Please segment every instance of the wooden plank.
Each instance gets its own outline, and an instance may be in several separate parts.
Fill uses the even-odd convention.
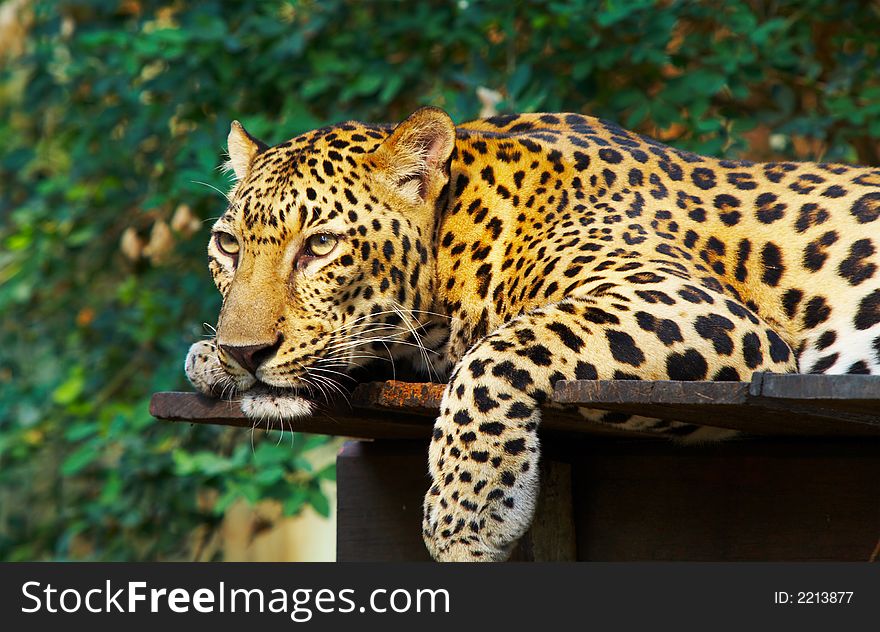
[[[880,375],[824,375],[756,373],[752,381],[750,395],[763,397],[808,400],[852,400],[877,402],[880,398]]]
[[[312,416],[285,423],[283,428],[279,423],[261,422],[258,427],[270,430],[294,430],[300,432],[365,438],[426,439],[430,436],[433,421],[429,417],[403,413],[387,412],[380,415],[359,409],[339,410],[334,409],[331,413],[320,412]],[[242,427],[256,427],[254,421],[244,416],[237,403],[213,399],[193,393],[164,392],[153,394],[150,406],[151,415],[162,420],[206,424],[215,424]]]
[[[624,403],[643,406],[656,404],[708,406],[729,405],[745,405],[749,392],[749,383],[741,382],[692,382],[617,380],[600,381],[588,380],[558,381],[555,386],[553,401],[564,404]]]
[[[359,384],[350,395],[350,407],[338,407],[293,421],[293,431],[362,438],[427,439],[430,435],[439,407],[445,385],[387,381],[389,382]],[[244,416],[237,403],[210,398],[195,393],[163,392],[152,395],[150,413],[159,420],[250,427],[254,425],[252,420]],[[633,433],[586,421],[577,414],[567,414],[563,411],[546,410],[544,430],[551,435],[578,433],[599,436],[632,437]],[[281,425],[262,422],[261,428],[281,430]],[[291,422],[285,422],[284,430],[290,431]]]
[[[756,373],[751,383],[737,382],[607,381],[561,381],[556,384],[553,400],[559,403],[733,429],[752,434],[779,436],[880,436],[880,376],[777,375]]]
[[[818,416],[871,427],[880,427],[880,375],[785,375],[764,373],[755,375],[750,390],[750,402],[773,410],[790,410],[794,414]]]
[[[430,383],[412,383],[397,381],[361,383],[354,390],[352,396],[352,405],[367,408],[385,408],[402,412],[407,412],[435,417],[438,412],[446,385]]]
[[[751,382],[608,381],[560,381],[556,385],[552,401],[568,409],[546,408],[542,432],[566,435],[634,436],[611,426],[588,422],[578,415],[575,406],[734,429],[753,434],[776,436],[880,436],[880,376],[775,375],[757,373]],[[331,409],[294,422],[297,431],[371,438],[423,438],[428,436],[440,406],[444,385],[388,381],[358,385],[351,394],[351,407]],[[252,425],[235,403],[214,400],[190,393],[156,393],[151,403],[151,414],[161,419],[248,427]]]

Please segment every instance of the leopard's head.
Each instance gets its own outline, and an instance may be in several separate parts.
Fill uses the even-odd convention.
[[[447,113],[435,108],[422,108],[392,130],[353,122],[316,130],[273,147],[265,146],[235,121],[228,136],[229,167],[237,178],[226,211],[214,225],[208,248],[210,272],[223,298],[216,334],[216,352],[220,367],[239,393],[263,384],[277,397],[279,389],[322,390],[335,375],[392,346],[411,342],[409,329],[417,324],[420,310],[430,309],[434,271],[435,207],[445,199],[449,178],[449,165],[455,142],[455,128]]]

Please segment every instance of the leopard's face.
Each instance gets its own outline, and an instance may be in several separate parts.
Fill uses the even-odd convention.
[[[394,131],[352,123],[318,130],[269,149],[234,123],[229,139],[230,161],[238,179],[225,214],[214,224],[208,248],[210,270],[223,298],[216,339],[216,354],[220,369],[234,382],[235,392],[245,391],[260,383],[271,388],[328,393],[339,374],[409,338],[414,313],[429,307],[433,280],[433,255],[434,207],[445,186],[445,169],[455,136],[452,122],[437,115],[415,145],[405,122]]]

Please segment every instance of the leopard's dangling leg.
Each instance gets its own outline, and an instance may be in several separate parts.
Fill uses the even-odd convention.
[[[423,537],[432,555],[440,561],[503,561],[529,526],[538,496],[538,478],[540,405],[548,398],[556,381],[567,379],[746,379],[756,370],[787,372],[796,370],[794,355],[780,336],[738,302],[675,277],[654,286],[650,295],[629,286],[606,284],[598,295],[587,294],[535,310],[502,326],[471,348],[456,366],[444,395],[429,451],[429,469],[433,481],[424,503]],[[638,429],[651,429],[678,437],[701,430],[699,426],[635,419]],[[655,300],[662,294],[671,300]]]

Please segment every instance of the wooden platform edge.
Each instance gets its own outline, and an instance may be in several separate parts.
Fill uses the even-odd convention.
[[[562,404],[649,416],[704,425],[728,428],[759,435],[830,436],[880,436],[880,376],[840,375],[776,374],[756,372],[750,382],[698,382],[610,380],[606,381],[581,380],[556,382],[553,400]]]
[[[695,382],[614,380],[604,381],[582,380],[556,382],[552,403],[562,406],[545,408],[543,429],[554,434],[632,437],[639,435],[614,427],[613,423],[602,424],[588,421],[578,415],[577,408],[588,408],[624,414],[605,416],[608,422],[623,420],[628,415],[637,415],[695,424],[735,429],[749,434],[777,436],[880,436],[880,376],[861,376],[785,375],[756,373],[751,382]],[[364,438],[425,438],[429,435],[440,406],[445,384],[390,382],[361,383],[351,394],[349,406],[324,410],[312,416],[292,421],[294,431]],[[194,393],[154,393],[150,407],[151,414],[158,419],[196,423],[251,427],[255,424],[243,415],[237,403],[213,399]],[[285,421],[283,430],[290,430],[291,422]]]
[[[281,430],[357,438],[424,439],[430,435],[432,424],[431,418],[420,415],[389,413],[379,416],[372,412],[356,409],[327,411],[292,421],[258,423],[244,416],[237,403],[209,398],[200,394],[188,392],[158,392],[151,397],[150,414],[159,420],[177,422],[216,425],[272,430]]]

